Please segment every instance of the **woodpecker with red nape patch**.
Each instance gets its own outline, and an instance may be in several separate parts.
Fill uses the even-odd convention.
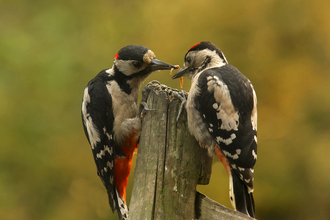
[[[189,130],[199,143],[203,147],[207,148],[210,156],[215,154],[223,164],[228,174],[230,182],[230,199],[234,209],[255,218],[255,208],[253,196],[253,181],[254,167],[257,157],[257,101],[256,94],[252,85],[248,78],[243,75],[238,69],[228,63],[224,55],[220,49],[210,42],[200,42],[190,48],[184,58],[184,67],[179,70],[173,77],[173,79],[186,76],[192,79],[191,87],[186,102],[187,117]]]
[[[152,72],[159,70],[169,70],[176,67],[158,60],[153,52],[144,46],[131,45],[123,48],[115,55],[114,63],[112,68],[103,70],[99,73],[88,83],[84,91],[82,105],[82,118],[84,130],[87,138],[91,146],[94,158],[97,168],[97,173],[107,190],[110,205],[113,212],[117,209],[119,220],[128,219],[128,209],[126,203],[126,188],[131,167],[133,154],[138,147],[138,142],[141,126],[141,120],[137,105],[137,101],[141,84]]]

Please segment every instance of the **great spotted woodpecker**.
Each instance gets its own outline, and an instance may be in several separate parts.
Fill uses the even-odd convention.
[[[228,63],[224,55],[220,49],[210,42],[200,42],[190,48],[184,58],[184,67],[179,70],[173,77],[173,79],[186,76],[192,79],[191,87],[186,102],[186,106],[189,130],[197,140],[201,146],[207,148],[210,156],[216,154],[219,159],[223,164],[229,176],[230,182],[230,199],[234,209],[253,217],[255,216],[255,208],[253,196],[253,181],[254,167],[257,157],[257,101],[256,94],[252,85],[248,78],[243,75],[238,69]]]
[[[114,63],[112,68],[103,70],[99,73],[88,83],[84,91],[82,105],[82,118],[84,130],[92,149],[93,154],[97,169],[97,173],[107,190],[110,205],[113,212],[117,209],[119,219],[128,219],[128,209],[126,203],[126,188],[131,167],[132,159],[134,151],[138,148],[138,141],[141,125],[140,117],[138,113],[137,101],[141,83],[154,71],[178,68],[171,65],[157,60],[154,53],[144,46],[131,45],[123,48],[115,55]]]

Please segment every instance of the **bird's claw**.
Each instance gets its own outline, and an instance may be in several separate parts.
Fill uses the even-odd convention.
[[[140,105],[143,105],[143,110],[141,111],[155,111],[155,109],[150,109],[147,103],[143,101],[142,102],[141,100]]]
[[[187,97],[187,93],[183,90],[179,91],[181,92],[173,92],[173,95],[179,99],[181,100],[181,104],[180,106],[178,115],[176,119],[176,123],[177,123],[182,113],[182,110],[185,105],[187,100],[186,95]]]
[[[148,105],[145,101],[141,101],[140,103],[139,114],[142,119],[144,115],[147,111],[155,111],[155,109],[150,109]]]
[[[150,109],[147,103],[147,99],[151,90],[150,86],[147,86],[143,89],[142,94],[142,99],[140,103],[139,111],[138,116],[139,114],[140,118],[143,118],[144,114],[148,111],[155,111],[155,109]]]

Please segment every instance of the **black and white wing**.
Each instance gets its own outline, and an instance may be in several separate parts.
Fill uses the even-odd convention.
[[[253,168],[257,158],[257,120],[256,97],[253,87],[249,80],[234,67],[228,64],[218,68],[208,69],[201,73],[198,79],[198,85],[200,93],[196,95],[195,99],[196,107],[200,113],[203,120],[209,132],[222,151],[223,155],[227,158],[231,168],[233,185],[236,199],[236,208],[240,208],[237,204],[240,201],[253,200],[247,203],[252,204],[246,208],[252,210],[254,215],[254,204],[252,195],[253,187]],[[244,187],[247,192],[243,193],[237,193],[238,190],[242,190]],[[240,198],[239,194],[243,197],[250,197],[249,199],[245,198]],[[235,198],[231,198],[233,201]]]
[[[82,106],[82,118],[84,130],[87,138],[91,146],[94,158],[97,168],[97,172],[107,190],[109,198],[109,203],[113,211],[117,209],[116,204],[118,204],[114,183],[114,171],[115,149],[115,143],[113,139],[113,129],[114,117],[112,109],[112,98],[107,89],[105,82],[97,77],[90,81],[84,91]]]

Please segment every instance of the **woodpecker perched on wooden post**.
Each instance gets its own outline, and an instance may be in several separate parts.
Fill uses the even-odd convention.
[[[176,67],[158,60],[153,52],[144,46],[131,45],[123,48],[115,55],[114,63],[112,68],[103,70],[99,73],[88,83],[84,91],[82,105],[82,118],[84,130],[91,147],[97,168],[97,173],[107,190],[110,205],[113,212],[117,209],[118,215],[120,220],[128,218],[128,209],[126,203],[126,188],[134,151],[138,148],[138,139],[140,134],[141,120],[138,111],[137,101],[141,84],[153,71],[171,69]]]
[[[192,79],[191,87],[186,102],[186,106],[189,130],[199,142],[200,146],[207,148],[210,156],[216,154],[219,159],[223,164],[229,176],[230,182],[230,198],[234,209],[255,218],[255,208],[253,196],[253,179],[254,167],[257,157],[257,100],[255,91],[249,79],[233,66],[229,64],[220,49],[210,42],[200,42],[190,48],[184,58],[184,67],[179,70],[173,77],[173,79],[186,76]]]

